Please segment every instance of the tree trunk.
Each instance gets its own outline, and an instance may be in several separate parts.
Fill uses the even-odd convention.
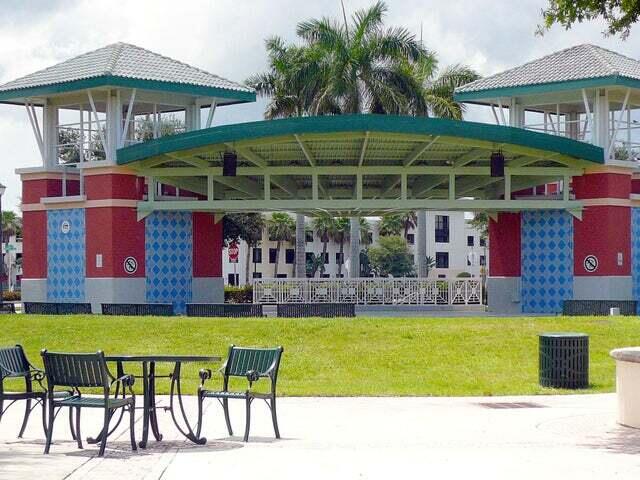
[[[276,246],[276,254],[275,261],[274,274],[274,278],[277,278],[278,274],[279,258],[280,251],[281,245],[281,241],[278,240]]]
[[[342,268],[344,261],[344,239],[341,239],[339,253],[340,251],[340,262],[338,265],[338,279],[342,273]]]
[[[320,274],[322,275],[325,271],[325,260],[327,251],[328,243],[328,239],[325,237],[323,237],[323,241],[322,260],[320,270]]]
[[[249,285],[251,283],[250,280],[250,267],[251,259],[253,255],[253,247],[247,243],[248,253],[247,251],[245,270],[245,285]]]

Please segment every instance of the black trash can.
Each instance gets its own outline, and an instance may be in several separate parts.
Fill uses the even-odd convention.
[[[557,388],[574,389],[589,388],[589,335],[578,333],[545,333],[539,335],[539,382],[541,386]]]

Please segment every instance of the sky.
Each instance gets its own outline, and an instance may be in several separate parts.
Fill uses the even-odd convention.
[[[299,21],[324,16],[337,17],[342,15],[339,0],[186,0],[179,2],[164,0],[0,0],[2,11],[0,18],[0,84],[94,49],[119,41],[131,43],[188,63],[239,83],[252,74],[266,69],[264,39],[275,34],[289,41],[296,41],[295,28]],[[597,22],[579,25],[568,31],[556,26],[542,37],[534,35],[547,0],[386,0],[389,10],[386,22],[388,26],[403,26],[419,36],[422,27],[424,45],[436,53],[441,67],[457,63],[471,66],[484,76],[512,67],[564,48],[583,43],[593,43],[636,58],[640,58],[640,26],[633,29],[627,41],[602,35],[604,24]],[[2,207],[18,210],[20,201],[20,183],[14,169],[40,165],[40,159],[25,108],[0,104],[0,182],[7,186]],[[264,100],[252,104],[230,106],[217,109],[215,124],[260,120],[264,110]],[[372,4],[373,0],[343,0],[348,14]],[[466,118],[470,120],[487,120],[486,111],[477,107],[468,111]]]

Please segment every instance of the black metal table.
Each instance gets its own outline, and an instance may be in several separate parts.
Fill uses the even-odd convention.
[[[142,439],[139,443],[140,448],[146,448],[148,441],[150,427],[156,441],[162,441],[162,435],[159,429],[157,417],[156,389],[155,382],[156,378],[171,378],[171,385],[169,406],[163,409],[170,411],[173,422],[180,433],[188,439],[197,444],[206,444],[206,438],[196,436],[187,417],[182,400],[180,380],[181,368],[182,363],[197,362],[220,362],[222,357],[214,356],[184,355],[110,355],[106,357],[107,362],[115,362],[117,366],[117,374],[118,378],[126,373],[123,367],[123,363],[140,363],[142,367],[142,375],[135,377],[141,379],[143,383],[143,424]],[[172,374],[162,376],[156,375],[156,363],[174,363]],[[176,416],[174,398],[177,398],[183,424],[182,426]],[[122,413],[115,426],[108,431],[108,436],[117,428],[122,418]],[[99,441],[103,432],[96,438],[87,440],[93,443]]]

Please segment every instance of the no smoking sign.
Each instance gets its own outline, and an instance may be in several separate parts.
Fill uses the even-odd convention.
[[[137,270],[138,266],[138,263],[135,257],[133,257],[129,256],[124,259],[123,266],[126,273],[130,275],[134,274]]]
[[[587,255],[584,259],[583,264],[585,271],[591,273],[596,271],[598,267],[598,260],[596,256],[594,255]]]

